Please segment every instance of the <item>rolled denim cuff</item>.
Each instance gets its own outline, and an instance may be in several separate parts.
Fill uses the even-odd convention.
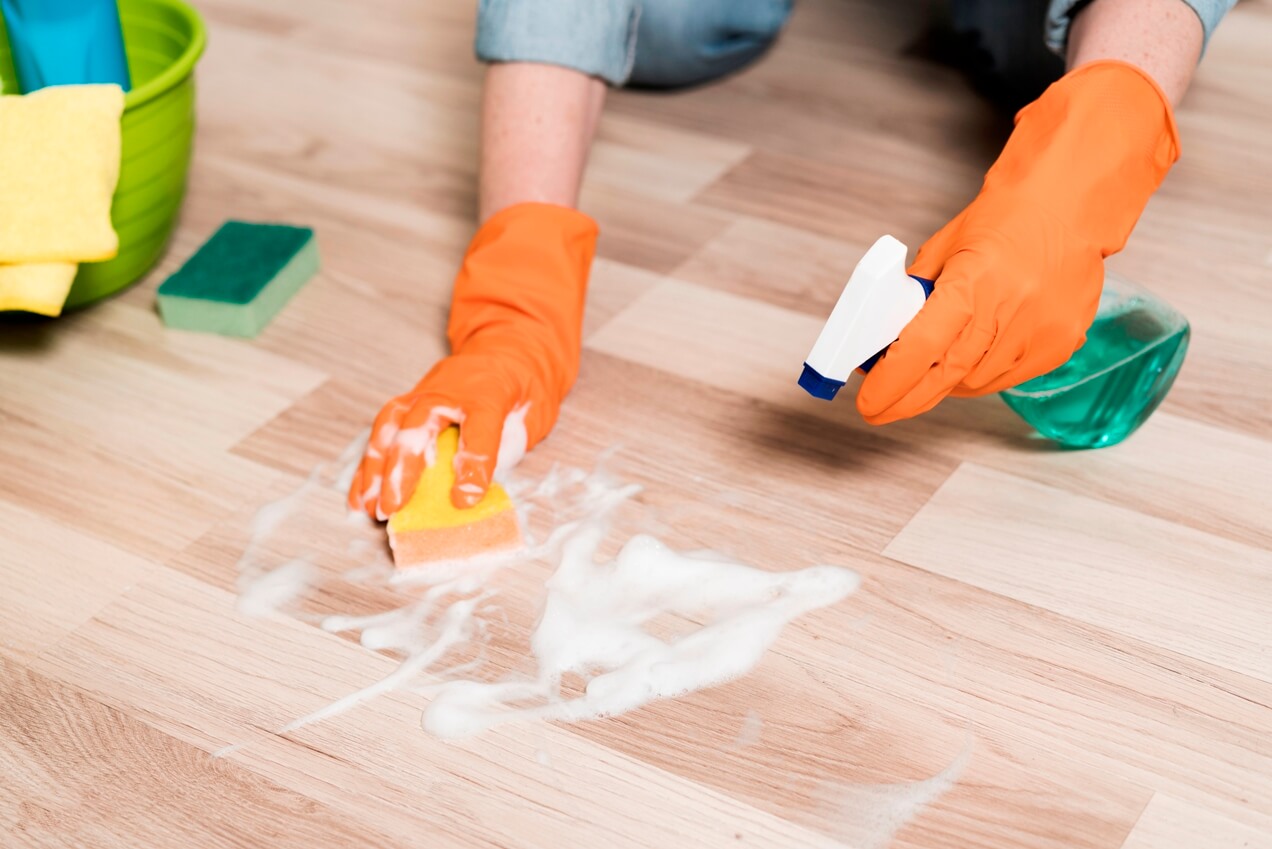
[[[1069,28],[1073,15],[1091,0],[1051,0],[1048,12],[1047,21],[1046,41],[1049,48],[1058,54],[1064,55]],[[1225,15],[1235,4],[1237,0],[1183,0],[1196,13],[1203,27],[1203,52],[1214,30]]]
[[[567,67],[601,79],[614,86],[621,86],[629,79],[634,61],[636,35],[640,9],[638,0],[480,0],[475,49],[478,60],[486,62],[535,62]]]

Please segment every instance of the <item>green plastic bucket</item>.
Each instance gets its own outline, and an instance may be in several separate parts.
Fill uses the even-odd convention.
[[[195,122],[193,69],[205,46],[205,28],[195,9],[180,0],[119,0],[120,15],[133,90],[127,94],[121,123],[122,141],[120,177],[112,203],[112,221],[119,238],[119,252],[111,261],[81,264],[66,303],[67,308],[85,305],[117,292],[137,281],[159,260],[175,225],[184,194]],[[16,93],[18,89],[7,37],[0,25],[0,79],[6,93]]]

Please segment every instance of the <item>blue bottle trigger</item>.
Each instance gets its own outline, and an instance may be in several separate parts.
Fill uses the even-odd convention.
[[[930,298],[934,289],[934,281],[911,274],[909,276],[920,284],[923,288],[925,301]],[[859,367],[863,373],[868,373],[888,349],[889,345],[872,356]]]

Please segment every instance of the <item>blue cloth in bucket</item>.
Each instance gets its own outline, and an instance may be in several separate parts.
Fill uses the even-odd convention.
[[[21,90],[25,94],[48,86],[102,83],[115,83],[128,92],[131,86],[116,0],[0,0],[0,5]]]

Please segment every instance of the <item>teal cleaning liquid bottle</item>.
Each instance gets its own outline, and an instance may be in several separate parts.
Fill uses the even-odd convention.
[[[1007,405],[1043,435],[1069,448],[1097,448],[1118,444],[1143,424],[1165,397],[1177,377],[1188,347],[1190,328],[1186,318],[1146,290],[1114,274],[1106,274],[1098,311],[1084,345],[1057,369],[1000,393]]]

